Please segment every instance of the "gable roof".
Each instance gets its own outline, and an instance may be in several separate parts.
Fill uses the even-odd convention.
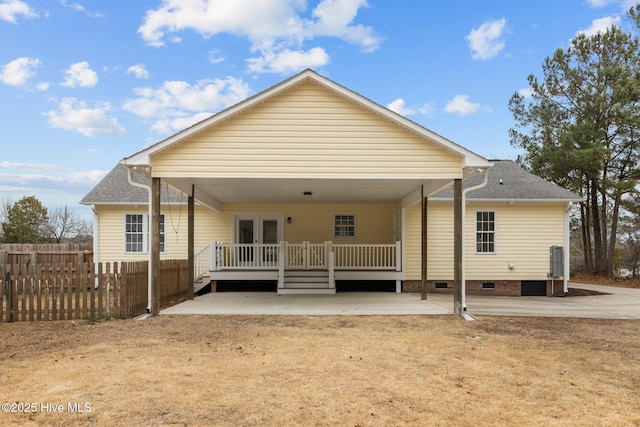
[[[131,185],[128,180],[128,173],[126,165],[118,164],[80,201],[80,204],[87,205],[148,205],[149,195],[147,190]],[[151,186],[151,179],[136,172],[132,172],[132,177],[134,182],[147,186]],[[170,203],[175,203],[186,202],[186,199],[174,191],[170,189],[168,191]],[[161,198],[163,203],[167,202],[167,191],[164,187],[161,191]]]
[[[213,115],[208,118],[122,160],[122,163],[130,166],[141,165],[147,166],[151,164],[151,157],[186,141],[233,117],[238,115],[257,105],[261,104],[302,84],[311,82],[386,120],[391,122],[418,136],[427,138],[435,145],[462,158],[462,167],[488,167],[489,163],[487,159],[398,114],[345,87],[340,85],[310,69],[308,69],[286,80],[235,105]]]
[[[487,186],[469,193],[465,198],[480,200],[526,200],[579,202],[583,200],[574,193],[524,170],[514,162],[510,160],[492,160],[493,166],[489,168]],[[146,205],[148,201],[148,191],[129,184],[127,174],[127,167],[119,163],[79,203],[86,205]],[[450,188],[430,197],[430,200],[453,200],[453,190]],[[186,203],[186,199],[169,188],[169,203]],[[480,184],[483,176],[475,176],[463,182],[463,189]],[[133,176],[134,181],[148,186],[152,180],[134,171]],[[166,202],[166,188],[162,189],[162,201]]]
[[[566,201],[579,202],[583,200],[574,193],[551,182],[537,176],[525,170],[511,160],[491,160],[493,166],[488,169],[488,181],[485,187],[470,192],[466,195],[466,199],[487,200],[510,200]],[[453,189],[450,188],[430,197],[430,200],[453,200]],[[463,189],[481,184],[483,179],[482,175],[477,175],[463,182]]]

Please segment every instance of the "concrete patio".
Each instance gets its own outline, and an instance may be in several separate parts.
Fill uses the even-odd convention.
[[[251,292],[225,292],[207,294],[160,311],[160,315],[233,315],[424,315],[451,315],[453,311],[453,295],[430,294],[427,301],[421,301],[419,294],[397,293],[351,292],[339,293],[335,295],[283,295],[279,296],[275,293]],[[571,284],[571,287],[608,293],[603,295],[568,297],[511,297],[467,296],[467,312],[477,316],[526,316],[624,319],[640,319],[640,289],[618,288],[585,284]]]

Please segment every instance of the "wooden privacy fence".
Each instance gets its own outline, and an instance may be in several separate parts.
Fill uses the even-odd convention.
[[[93,248],[92,244],[0,244],[0,264],[5,265],[30,265],[34,266],[38,264],[66,264],[71,263],[75,265],[85,262],[90,264],[93,263]]]
[[[129,318],[146,312],[148,301],[148,271],[147,262],[124,262],[109,264],[39,264],[35,266],[0,265],[0,322],[63,320],[108,318],[112,317]],[[175,300],[188,295],[193,282],[188,279],[187,260],[162,260],[160,267],[160,278],[158,289],[160,305],[166,305]]]

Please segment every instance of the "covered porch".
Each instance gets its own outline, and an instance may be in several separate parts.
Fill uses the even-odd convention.
[[[207,276],[211,281],[238,280],[277,281],[277,294],[336,294],[336,280],[394,281],[396,292],[400,293],[403,276],[402,261],[402,245],[400,241],[390,244],[347,244],[328,241],[321,243],[304,242],[296,243],[285,241],[273,244],[255,244],[227,243],[214,241],[196,254],[194,272],[196,278]]]
[[[453,249],[456,311],[461,312],[462,278],[462,181],[483,172],[491,165],[488,160],[332,81],[310,70],[305,71],[123,160],[124,165],[153,179],[150,203],[150,234],[153,280],[157,280],[155,265],[159,258],[160,226],[160,189],[163,183],[188,197],[189,234],[187,247],[191,273],[196,274],[195,240],[205,235],[216,242],[207,246],[197,257],[206,260],[202,268],[214,280],[277,280],[279,293],[322,291],[334,294],[336,280],[395,280],[397,290],[408,271],[422,282],[422,299],[426,299],[427,259],[427,198],[450,186],[454,186]],[[404,219],[407,208],[417,204],[422,206],[421,230],[407,231]],[[339,230],[338,217],[358,222],[346,233]],[[211,210],[196,219],[194,207],[196,203]],[[195,224],[210,224],[196,236]],[[265,229],[277,231],[264,234]]]

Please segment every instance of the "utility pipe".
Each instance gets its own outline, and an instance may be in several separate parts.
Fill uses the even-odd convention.
[[[465,312],[467,308],[466,305],[466,264],[465,266],[466,258],[466,244],[465,240],[466,232],[466,195],[468,192],[483,188],[487,185],[488,179],[488,168],[478,170],[483,174],[483,183],[467,188],[462,191],[462,262],[462,275],[461,279],[462,297],[462,311]]]
[[[127,175],[129,184],[135,187],[146,189],[148,192],[149,197],[148,200],[148,218],[147,223],[151,221],[152,215],[152,190],[151,186],[144,185],[133,181],[132,172],[132,168],[128,167],[127,170],[128,171]],[[153,264],[151,251],[147,246],[148,256],[148,300],[147,313],[151,313],[152,309],[152,278]]]
[[[568,282],[570,274],[570,213],[569,213],[573,203],[568,201],[567,207],[564,213],[564,245],[563,258],[564,256],[563,265],[563,290],[565,297],[568,293]]]

